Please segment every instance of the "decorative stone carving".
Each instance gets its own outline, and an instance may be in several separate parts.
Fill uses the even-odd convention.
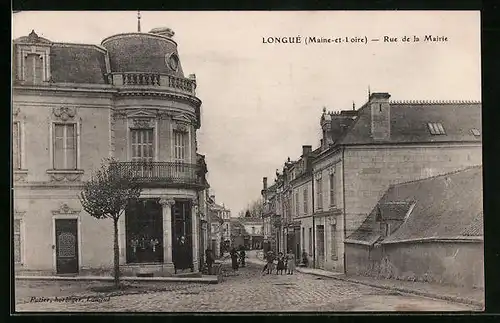
[[[39,41],[39,37],[35,32],[33,29],[32,31],[28,36],[28,41],[32,43],[37,43]]]
[[[171,207],[172,206],[175,204],[175,200],[174,199],[166,198],[161,198],[159,201],[159,203],[163,206],[167,206],[167,205]]]
[[[74,117],[76,114],[76,108],[72,107],[55,107],[54,109],[53,107],[53,112],[54,116],[55,116],[63,121],[74,118]]]
[[[152,121],[152,119],[150,118],[134,118],[133,121],[133,127],[136,128],[153,128]]]
[[[14,182],[26,182],[27,180],[26,181],[27,176],[27,172],[14,172],[13,177]]]
[[[62,202],[57,210],[53,210],[52,213],[55,215],[71,215],[80,213],[81,211],[76,209],[72,209],[72,208],[68,206],[68,204],[63,202],[63,204]]]
[[[80,181],[83,174],[84,173],[76,172],[69,172],[67,173],[50,173],[51,181],[56,182],[73,182]]]
[[[19,115],[20,111],[20,107],[18,106],[16,107],[14,107],[13,110],[13,116],[16,117]]]
[[[175,126],[175,130],[181,132],[188,132],[188,128],[186,124],[180,123],[176,123]]]
[[[26,213],[26,211],[22,211],[15,209],[14,212],[14,214],[16,218],[20,218],[24,217],[25,213]]]

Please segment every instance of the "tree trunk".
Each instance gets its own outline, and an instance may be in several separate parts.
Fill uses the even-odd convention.
[[[120,272],[119,265],[119,255],[118,234],[118,218],[113,218],[114,224],[114,283],[115,287],[119,287]]]

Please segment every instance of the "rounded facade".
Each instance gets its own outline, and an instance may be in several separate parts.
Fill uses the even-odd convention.
[[[109,54],[111,72],[116,73],[136,72],[166,74],[178,77],[184,77],[177,50],[177,43],[170,38],[166,36],[150,33],[127,33],[112,36],[107,38],[102,41],[101,45],[107,49]]]

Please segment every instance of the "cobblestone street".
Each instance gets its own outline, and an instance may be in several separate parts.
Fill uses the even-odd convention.
[[[477,310],[474,307],[437,300],[405,295],[357,284],[305,274],[297,273],[293,275],[260,275],[260,265],[250,263],[234,276],[229,267],[225,262],[224,267],[228,272],[223,283],[215,285],[191,284],[176,284],[167,290],[107,297],[105,294],[92,294],[102,296],[104,301],[54,302],[30,302],[29,296],[16,300],[16,311],[74,311],[83,312],[106,311],[141,312],[219,312],[280,311],[463,311]],[[62,296],[53,289],[46,288],[50,295],[42,295],[47,298]],[[29,287],[23,286],[22,295],[29,295]]]

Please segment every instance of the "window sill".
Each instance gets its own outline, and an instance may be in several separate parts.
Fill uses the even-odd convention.
[[[51,169],[47,170],[48,175],[49,174],[83,174],[84,172],[84,170],[78,169]]]
[[[49,174],[51,178],[51,181],[60,182],[70,182],[79,181],[84,171],[79,169],[69,169],[65,170],[59,169],[51,169],[47,170],[47,174]]]

